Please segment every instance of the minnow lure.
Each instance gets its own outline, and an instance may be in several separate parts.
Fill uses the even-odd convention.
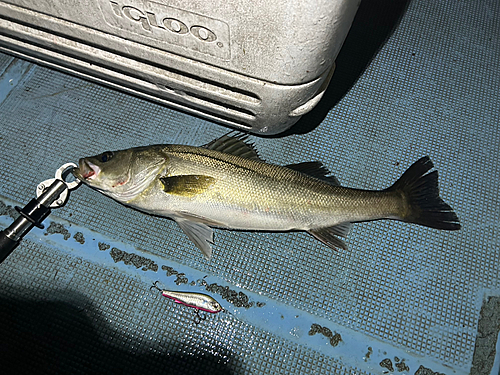
[[[193,308],[197,310],[196,313],[195,323],[198,324],[203,320],[206,320],[206,316],[198,314],[200,310],[201,311],[211,313],[218,313],[226,310],[215,300],[215,299],[208,295],[200,293],[190,292],[178,292],[166,290],[159,288],[156,281],[151,287],[151,289],[154,288],[160,291],[164,297],[174,300],[174,302]]]

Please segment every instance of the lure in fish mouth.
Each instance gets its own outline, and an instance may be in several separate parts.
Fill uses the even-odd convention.
[[[319,162],[308,162],[283,166],[272,165],[263,161],[252,144],[246,143],[245,135],[226,135],[200,147],[177,145],[156,145],[104,153],[91,157],[80,159],[79,166],[73,172],[75,177],[101,192],[126,205],[148,213],[173,219],[209,260],[212,254],[213,232],[212,227],[243,230],[266,231],[286,231],[297,230],[306,231],[332,249],[347,249],[343,239],[347,236],[353,223],[358,222],[385,219],[393,219],[443,230],[457,230],[461,227],[457,216],[449,205],[440,198],[437,171],[428,172],[434,167],[428,155],[419,159],[391,186],[382,190],[364,190],[342,187],[334,176]]]

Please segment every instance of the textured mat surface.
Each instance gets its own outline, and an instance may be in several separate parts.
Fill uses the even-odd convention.
[[[264,159],[277,165],[321,159],[345,186],[370,189],[388,188],[417,158],[429,154],[439,172],[442,196],[460,216],[463,227],[459,232],[445,232],[392,221],[356,224],[347,241],[349,250],[335,253],[304,233],[253,233],[216,230],[213,258],[208,262],[173,222],[130,210],[84,186],[74,192],[66,207],[53,211],[44,230],[35,229],[0,267],[1,362],[15,364],[20,371],[84,373],[110,372],[133,373],[224,373],[343,374],[426,373],[469,374],[473,359],[482,302],[489,296],[500,296],[499,202],[500,88],[500,6],[497,1],[413,1],[405,8],[387,0],[363,5],[338,61],[338,69],[324,100],[283,138],[252,138]],[[0,55],[0,214],[0,228],[10,225],[13,205],[24,205],[34,197],[37,183],[51,177],[61,164],[104,151],[158,143],[201,145],[228,132],[224,127],[5,55]],[[195,325],[193,310],[176,304],[148,289],[156,279],[168,289],[203,292],[215,297],[227,311]]]

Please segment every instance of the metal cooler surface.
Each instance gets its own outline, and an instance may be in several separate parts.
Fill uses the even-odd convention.
[[[393,221],[358,223],[347,240],[349,251],[333,252],[305,233],[262,233],[216,230],[213,258],[208,262],[173,222],[135,212],[84,186],[73,192],[67,205],[45,219],[45,230],[33,229],[12,255],[0,266],[0,366],[15,373],[232,374],[498,374],[499,365],[500,287],[499,208],[500,88],[499,1],[411,1],[406,8],[399,1],[364,1],[339,58],[331,86],[319,106],[279,139],[251,137],[264,159],[277,165],[321,159],[345,186],[370,189],[384,188],[392,184],[417,158],[429,154],[439,172],[442,197],[456,210],[464,228],[457,232],[446,232]],[[228,132],[227,128],[67,75],[0,54],[0,228],[11,224],[14,204],[23,206],[34,197],[37,183],[52,177],[61,164],[104,151],[157,143],[201,145]],[[194,310],[175,303],[149,288],[157,280],[166,289],[207,293],[219,301],[228,312],[211,315],[196,325]]]

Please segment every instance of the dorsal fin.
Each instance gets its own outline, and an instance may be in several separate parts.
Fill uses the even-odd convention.
[[[202,147],[213,150],[237,156],[245,158],[260,161],[264,161],[260,157],[253,143],[247,143],[248,135],[243,133],[235,132],[231,132],[229,133],[202,146]]]
[[[340,183],[336,177],[332,175],[330,175],[331,173],[322,163],[318,161],[312,162],[306,162],[294,164],[286,165],[285,167],[289,168],[308,175],[309,176],[319,179],[328,183],[334,186],[340,186]]]

